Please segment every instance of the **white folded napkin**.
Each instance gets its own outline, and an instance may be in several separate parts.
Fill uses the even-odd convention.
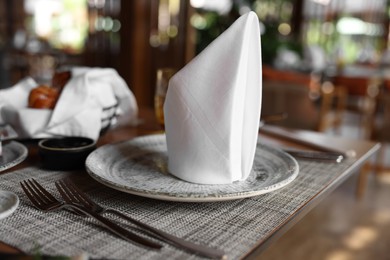
[[[252,168],[256,147],[261,105],[262,80],[260,31],[258,17],[253,11],[242,16],[193,60],[171,78],[164,107],[166,134],[169,162],[168,166],[170,173],[181,179],[191,182],[205,184],[225,184],[246,179],[250,173]]]
[[[17,130],[21,138],[38,138],[56,136],[79,136],[88,137],[96,140],[99,136],[102,124],[103,108],[109,107],[119,102],[118,112],[124,115],[130,120],[136,120],[138,113],[138,107],[134,96],[125,82],[114,69],[108,68],[94,68],[76,67],[72,69],[72,77],[65,86],[54,109],[55,110],[27,108],[29,91],[38,85],[33,79],[28,78],[21,81],[13,87],[0,91],[0,122],[10,124]]]

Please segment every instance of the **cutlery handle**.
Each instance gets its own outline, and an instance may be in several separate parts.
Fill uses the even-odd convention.
[[[282,149],[286,152],[295,157],[311,160],[316,160],[320,161],[329,162],[340,163],[344,158],[344,157],[341,153],[333,152],[312,151],[294,150],[286,149]]]
[[[307,138],[302,138],[303,135],[293,129],[286,128],[267,125],[263,125],[259,130],[261,133],[278,138],[280,138],[302,145],[315,149],[320,151],[327,152],[337,153],[343,156],[343,158],[354,157],[356,156],[356,151],[351,149],[346,151],[340,151],[331,147],[326,146],[307,140]]]
[[[130,242],[135,242],[146,247],[154,249],[161,249],[162,245],[159,244],[142,237],[121,227],[110,220],[80,205],[76,204],[64,204],[64,207],[67,207],[75,210],[80,211],[89,216],[100,222],[103,225],[109,230],[115,234],[126,240]]]
[[[178,237],[172,235],[141,222],[122,213],[116,210],[112,209],[106,209],[105,212],[115,214],[120,217],[132,223],[141,227],[155,235],[159,238],[168,243],[178,246],[183,249],[185,249],[193,253],[207,257],[215,259],[227,259],[226,255],[223,250],[216,249],[201,245],[196,244]]]

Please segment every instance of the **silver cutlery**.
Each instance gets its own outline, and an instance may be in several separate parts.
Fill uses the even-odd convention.
[[[340,151],[339,150],[322,145],[300,138],[299,134],[296,133],[295,130],[291,129],[286,129],[282,127],[277,127],[266,125],[265,125],[259,129],[259,132],[272,136],[290,141],[298,144],[303,145],[316,150],[320,152],[327,153],[329,153],[333,157],[336,153],[344,158],[353,157],[357,156],[356,155],[356,151],[354,150]]]
[[[114,214],[134,224],[149,233],[165,242],[169,243],[179,248],[186,250],[195,254],[211,258],[222,259],[227,259],[227,257],[222,250],[212,248],[201,245],[196,244],[178,237],[172,235],[141,222],[114,209],[108,208],[104,208],[93,201],[82,191],[68,179],[67,179],[56,182],[55,184],[60,193],[65,201],[80,204],[84,206],[90,210],[96,213],[105,213],[105,212]]]
[[[285,149],[285,148],[282,150],[288,153],[294,157],[309,160],[313,160],[326,162],[330,162],[339,163],[344,159],[344,155],[340,153],[334,152],[311,151],[302,150],[299,150]]]
[[[63,209],[70,209],[75,211],[80,212],[93,218],[101,223],[105,227],[110,231],[120,237],[127,241],[135,243],[151,249],[160,249],[163,247],[159,244],[142,237],[123,228],[119,226],[110,220],[86,208],[79,204],[67,203],[62,202],[58,200],[44,188],[34,179],[28,179],[20,182],[22,188],[27,196],[36,208],[46,212]]]

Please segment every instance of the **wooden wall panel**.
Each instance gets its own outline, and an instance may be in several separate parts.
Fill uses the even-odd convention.
[[[188,1],[180,0],[180,11],[178,17],[178,33],[177,37],[170,39],[169,44],[165,46],[152,47],[149,42],[151,33],[156,30],[158,25],[159,5],[160,1],[156,0],[145,0],[143,1],[122,1],[121,14],[120,18],[122,23],[121,38],[120,73],[129,84],[137,99],[139,106],[146,107],[153,107],[153,99],[156,76],[157,69],[161,67],[172,67],[178,69],[182,68],[194,55],[194,44],[188,41],[190,30],[190,26],[188,26],[189,14],[190,14]]]

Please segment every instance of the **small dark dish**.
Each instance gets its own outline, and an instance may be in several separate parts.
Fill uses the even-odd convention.
[[[86,157],[96,148],[96,142],[90,138],[80,137],[67,137],[63,138],[47,139],[42,140],[38,143],[39,149],[39,154],[41,158],[42,162],[44,168],[55,170],[70,170],[83,169],[85,164]]]

